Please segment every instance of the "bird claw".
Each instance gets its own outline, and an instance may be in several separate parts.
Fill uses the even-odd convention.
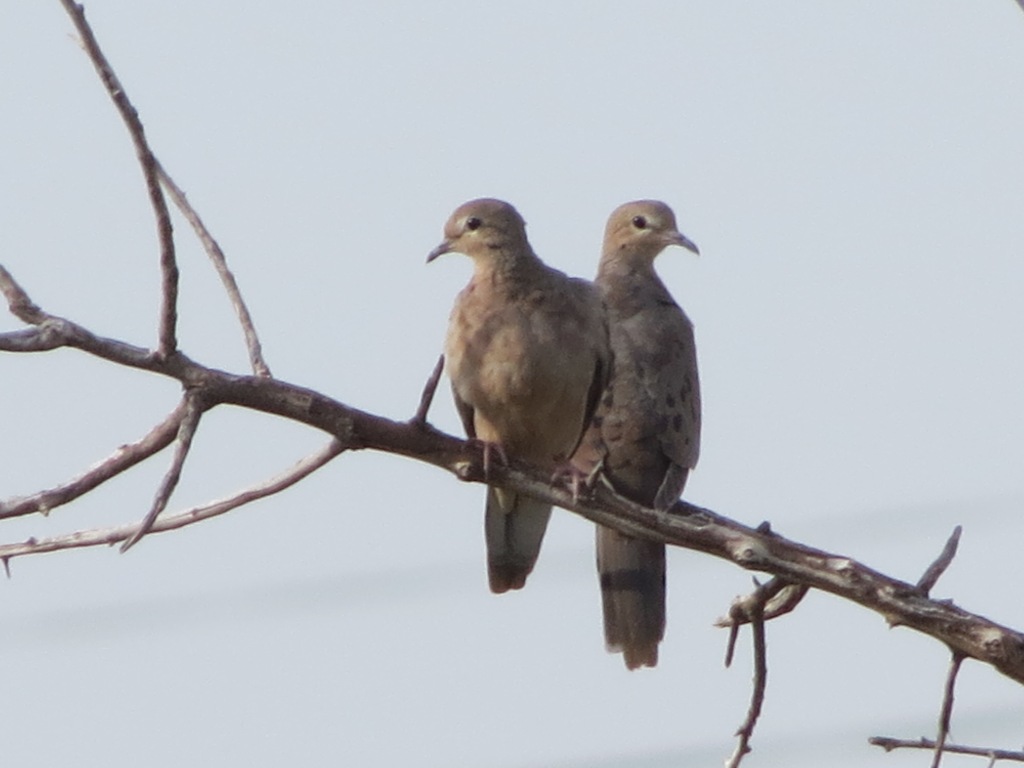
[[[503,447],[500,443],[477,439],[473,439],[472,442],[480,446],[483,454],[482,459],[483,471],[485,480],[489,480],[490,473],[490,469],[492,465],[492,456],[496,454],[502,466],[507,467],[509,463],[508,457]]]
[[[558,467],[552,475],[551,482],[553,486],[563,481],[571,493],[573,504],[578,502],[581,488],[591,489],[600,468],[600,463],[595,469],[588,473],[570,462],[566,462]]]

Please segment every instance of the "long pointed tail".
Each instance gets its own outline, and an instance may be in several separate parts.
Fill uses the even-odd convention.
[[[493,593],[500,593],[523,587],[538,558],[542,542],[551,513],[551,506],[526,496],[503,490],[488,487],[485,522],[489,584]]]
[[[610,652],[623,652],[626,666],[631,670],[642,666],[655,666],[658,658],[658,646],[664,635],[666,620],[665,548],[663,544],[634,539],[602,526],[596,526],[597,569],[599,573],[603,607],[606,645]]]

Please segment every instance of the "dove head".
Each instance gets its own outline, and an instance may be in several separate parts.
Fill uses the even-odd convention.
[[[444,253],[459,252],[468,255],[476,261],[531,253],[525,231],[525,221],[512,205],[500,200],[489,198],[481,198],[464,203],[453,212],[444,227],[444,241],[427,256],[428,263]]]
[[[627,203],[614,210],[607,223],[603,249],[603,259],[627,262],[635,265],[641,263],[652,264],[655,257],[667,246],[679,245],[699,255],[698,247],[678,230],[674,214],[670,207],[663,202],[651,200],[641,200]]]

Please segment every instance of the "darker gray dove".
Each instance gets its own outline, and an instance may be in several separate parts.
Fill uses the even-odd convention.
[[[666,246],[679,245],[697,253],[697,247],[678,231],[673,211],[662,202],[644,200],[623,204],[610,215],[596,282],[605,303],[615,364],[614,375],[591,426],[574,460],[581,471],[593,472],[597,467],[616,492],[638,503],[663,511],[671,507],[682,493],[689,471],[696,465],[699,453],[701,409],[693,326],[654,270],[653,262]],[[627,668],[656,665],[665,626],[665,545],[629,537],[598,525],[596,547],[607,646],[610,651],[622,651]]]

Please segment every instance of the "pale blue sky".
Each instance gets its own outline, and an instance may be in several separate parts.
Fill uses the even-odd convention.
[[[459,255],[424,265],[450,210],[471,196],[503,196],[521,209],[537,253],[567,273],[593,275],[605,216],[620,202],[643,196],[667,200],[703,256],[672,249],[657,262],[665,281],[695,321],[705,403],[704,453],[686,496],[723,514],[855,557],[892,575],[914,581],[958,522],[966,526],[960,554],[935,593],[1017,628],[1023,627],[1024,367],[1024,15],[1012,0],[725,3],[223,3],[90,0],[86,13],[141,114],[155,150],[221,240],[255,317],[274,374],[396,419],[410,415],[440,348],[450,303],[470,272]],[[147,539],[125,557],[103,549],[20,559],[0,591],[0,729],[9,766],[493,766],[497,768],[721,765],[749,701],[749,642],[742,642],[735,669],[721,669],[725,633],[710,626],[751,575],[692,552],[671,553],[668,633],[657,670],[631,674],[603,649],[590,524],[556,512],[539,566],[524,592],[496,598],[486,591],[481,523],[484,490],[400,458],[364,454],[345,457],[285,494],[202,526]],[[158,288],[154,228],[129,140],[58,4],[14,0],[0,5],[0,259],[45,309],[136,344],[154,342]],[[885,755],[865,745],[870,734],[932,735],[947,658],[940,645],[829,596],[813,593],[797,613],[769,626],[769,692],[748,765],[922,765],[922,755]],[[178,398],[175,384],[67,352],[0,359],[0,498],[63,481],[162,418]],[[222,409],[204,418],[173,509],[227,494],[280,469],[324,442],[320,434],[264,416]],[[181,345],[196,360],[243,372],[245,347],[214,273],[180,221]],[[164,455],[70,507],[0,527],[2,542],[142,517],[167,462]],[[1019,747],[1024,690],[970,662],[962,671],[953,735],[961,741]],[[432,415],[442,429],[459,430],[445,390]],[[3,312],[0,331],[20,327]]]

